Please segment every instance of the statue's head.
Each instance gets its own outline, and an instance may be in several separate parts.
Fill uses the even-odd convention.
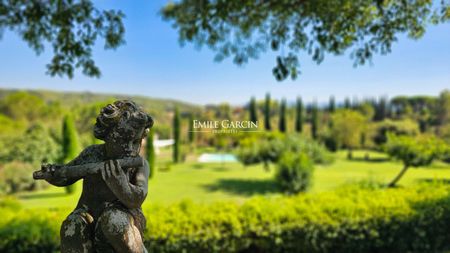
[[[153,125],[153,119],[132,101],[126,100],[119,100],[102,108],[102,109],[96,120],[94,131],[94,136],[99,139],[105,141],[106,150],[111,155],[115,157],[123,157],[138,156],[141,146],[142,139],[146,137],[150,129]]]

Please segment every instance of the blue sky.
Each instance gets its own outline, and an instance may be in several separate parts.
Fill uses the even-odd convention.
[[[213,61],[214,54],[206,48],[198,52],[191,44],[180,48],[176,31],[158,15],[158,11],[167,1],[158,0],[150,1],[108,1],[104,0],[96,2],[100,7],[121,9],[125,14],[126,44],[114,51],[104,51],[101,42],[96,48],[94,54],[95,60],[102,70],[102,77],[98,79],[88,78],[79,73],[72,79],[47,76],[45,66],[51,57],[50,50],[38,56],[12,32],[5,32],[0,43],[0,87],[11,88],[44,89],[70,91],[87,91],[107,93],[119,93],[164,98],[172,98],[200,104],[227,102],[233,104],[244,104],[252,95],[262,99],[267,91],[275,98],[293,100],[299,95],[306,101],[317,100],[324,103],[332,94],[340,101],[346,97],[387,96],[424,94],[429,95],[436,95],[445,88],[450,89],[450,23],[430,28],[422,39],[417,41],[401,38],[395,45],[391,54],[384,56],[376,56],[371,65],[354,68],[352,60],[347,56],[327,56],[322,65],[317,65],[308,58],[300,59],[301,63],[302,73],[296,81],[277,82],[271,74],[275,59],[273,54],[264,55],[258,60],[241,67],[234,65],[230,59],[217,63]]]

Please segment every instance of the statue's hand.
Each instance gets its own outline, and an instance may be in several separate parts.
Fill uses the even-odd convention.
[[[55,172],[56,168],[56,166],[52,164],[45,163],[41,165],[41,171],[45,172],[43,173],[48,173],[53,174]]]
[[[54,181],[54,180],[59,178],[59,173],[57,173],[61,167],[61,165],[57,165],[44,163],[44,164],[41,165],[41,170],[33,172],[33,179],[38,180],[44,179],[50,182],[49,180]]]
[[[57,174],[55,172],[62,166],[58,165],[45,163],[41,165],[41,171],[47,175],[51,175],[51,177],[57,177]]]
[[[104,167],[105,168],[101,169],[101,174],[103,179],[110,189],[114,192],[115,192],[119,189],[123,188],[127,185],[128,181],[127,177],[125,173],[122,169],[117,160],[109,160],[104,163]]]

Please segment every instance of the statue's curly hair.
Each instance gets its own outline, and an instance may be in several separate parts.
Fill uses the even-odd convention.
[[[94,128],[94,136],[98,139],[105,140],[106,138],[115,127],[125,122],[129,122],[131,124],[136,128],[145,128],[147,133],[153,125],[153,121],[152,117],[147,114],[137,105],[133,101],[127,100],[118,100],[113,103],[108,105],[101,109],[100,113],[96,119],[96,122]]]

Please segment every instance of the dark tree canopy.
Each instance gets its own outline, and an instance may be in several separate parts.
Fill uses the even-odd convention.
[[[258,57],[270,49],[278,54],[273,72],[277,80],[283,80],[290,76],[294,80],[300,71],[299,57],[306,57],[300,53],[308,54],[315,62],[321,63],[327,54],[339,55],[349,51],[356,65],[362,65],[371,60],[374,54],[385,54],[390,52],[393,44],[401,33],[415,39],[422,37],[427,25],[440,23],[450,20],[450,5],[449,1],[415,0],[241,0],[237,1],[223,0],[181,0],[166,5],[162,12],[163,17],[172,23],[178,31],[181,44],[191,42],[200,47],[205,45],[216,52],[216,60],[220,61],[230,56],[238,66]]]
[[[122,22],[124,15],[121,11],[97,9],[90,0],[51,0],[47,1],[31,0],[0,0],[0,38],[5,29],[15,32],[38,54],[42,53],[47,45],[53,49],[53,56],[51,61],[47,66],[47,73],[54,77],[55,75],[73,77],[75,69],[80,68],[83,74],[93,77],[100,77],[100,71],[92,58],[92,48],[99,38],[104,39],[104,49],[114,49],[124,43],[124,35],[125,29]]]

